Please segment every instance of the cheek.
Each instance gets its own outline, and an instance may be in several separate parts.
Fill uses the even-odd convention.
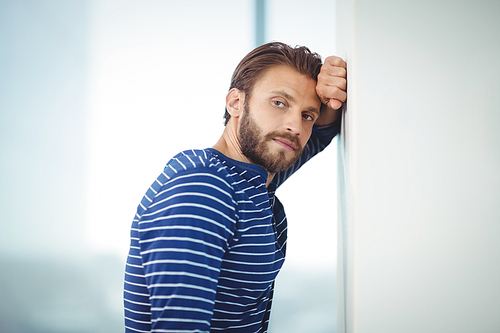
[[[312,126],[309,127],[305,128],[304,127],[300,140],[303,148],[305,146],[310,137],[312,133]]]

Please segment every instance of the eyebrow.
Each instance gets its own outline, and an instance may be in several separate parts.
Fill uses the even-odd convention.
[[[292,96],[286,92],[282,90],[277,90],[279,91],[272,91],[272,94],[277,94],[282,96],[293,103],[297,102],[296,101],[296,99]],[[319,115],[321,114],[320,110],[316,108],[311,106],[311,107],[306,108],[305,111],[309,111],[315,113],[316,113]]]

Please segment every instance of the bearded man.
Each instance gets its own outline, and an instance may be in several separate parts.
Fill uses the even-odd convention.
[[[150,187],[138,207],[131,229],[131,244],[126,268],[124,294],[126,332],[267,332],[275,279],[283,264],[286,252],[287,222],[283,206],[275,194],[276,189],[303,164],[327,146],[339,130],[339,108],[346,99],[346,63],[339,57],[327,57],[323,65],[320,56],[303,47],[291,47],[283,43],[273,42],[261,46],[250,52],[238,65],[232,77],[230,89],[226,97],[225,129],[218,142],[210,149],[182,151],[168,162],[163,172]]]

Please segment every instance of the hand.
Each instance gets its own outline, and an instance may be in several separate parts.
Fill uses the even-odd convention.
[[[346,100],[347,95],[346,92],[346,63],[341,57],[331,56],[326,58],[318,76],[316,91],[322,103],[334,110],[339,109]]]

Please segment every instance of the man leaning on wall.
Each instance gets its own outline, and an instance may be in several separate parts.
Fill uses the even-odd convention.
[[[286,250],[287,222],[283,206],[275,194],[278,187],[311,158],[325,148],[339,131],[339,109],[346,98],[346,63],[340,58],[331,55],[322,63],[320,56],[303,47],[291,47],[283,43],[273,42],[258,47],[245,56],[234,72],[226,99],[225,128],[219,140],[211,148],[184,151],[173,157],[143,197],[132,223],[130,250],[126,268],[124,292],[125,320],[126,332],[200,332],[219,331],[242,332],[267,332],[275,279],[284,262]]]

